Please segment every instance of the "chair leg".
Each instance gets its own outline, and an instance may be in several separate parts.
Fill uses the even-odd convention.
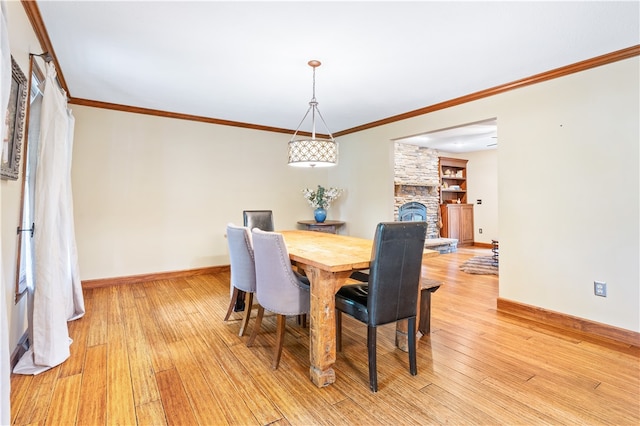
[[[272,365],[272,369],[277,369],[278,367],[281,356],[284,338],[286,325],[286,315],[277,314],[277,319],[276,340],[275,344],[273,360]]]
[[[342,332],[341,334],[342,326],[342,312],[336,309],[335,312],[335,319],[336,341],[336,351],[339,352],[342,350]]]
[[[239,332],[239,336],[243,336],[245,333],[247,324],[248,324],[251,314],[253,298],[253,293],[247,293],[246,300],[245,299],[246,305],[243,317],[241,324],[241,326]]]
[[[408,339],[409,353],[409,357],[410,375],[417,375],[416,350],[416,317],[412,317],[408,319]]]
[[[248,341],[247,342],[247,346],[250,347],[252,346],[256,337],[261,326],[262,321],[264,313],[264,308],[260,305],[259,305],[255,323],[252,332]]]
[[[299,314],[301,315],[297,315],[297,324],[301,326],[303,328],[307,328],[307,314]]]
[[[235,286],[233,290],[232,294],[230,298],[230,303],[228,309],[224,318],[224,321],[227,321],[234,309],[238,295],[239,291]]]
[[[370,388],[372,392],[377,392],[378,388],[377,381],[377,371],[376,354],[376,350],[377,330],[375,326],[368,326],[368,334],[367,338],[368,352],[369,378],[370,384]],[[414,323],[414,331],[415,329],[415,321]]]
[[[239,289],[234,308],[235,313],[236,312],[240,312],[244,310],[245,308],[245,292],[240,290]]]

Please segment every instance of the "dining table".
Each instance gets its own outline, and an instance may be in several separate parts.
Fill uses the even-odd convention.
[[[339,289],[347,283],[351,274],[355,271],[369,269],[373,244],[373,240],[338,234],[333,234],[304,230],[286,230],[282,232],[292,265],[304,271],[310,282],[310,377],[315,386],[324,387],[335,382],[335,373],[333,366],[336,360],[335,295]],[[398,347],[406,351],[406,321],[397,324],[396,343]],[[437,256],[437,251],[425,249],[424,257]]]

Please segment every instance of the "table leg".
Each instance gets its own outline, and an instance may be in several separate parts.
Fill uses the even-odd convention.
[[[395,343],[398,348],[404,352],[408,352],[409,348],[408,343],[408,322],[405,318],[405,320],[396,321],[396,334]],[[422,292],[418,290],[418,294],[417,303],[418,309],[416,322],[419,323],[419,319],[420,313],[419,308],[421,305],[421,298]],[[418,335],[417,338],[421,338],[421,335]]]
[[[433,289],[427,289],[421,291],[421,300],[418,305],[419,307],[419,315],[418,328],[419,332],[423,335],[430,335],[430,317],[431,295],[437,288]]]
[[[310,320],[310,378],[316,386],[323,387],[335,382],[335,372],[332,367],[336,359],[335,298],[335,293],[344,284],[349,273],[333,273],[320,270],[311,266],[304,268],[311,283]]]

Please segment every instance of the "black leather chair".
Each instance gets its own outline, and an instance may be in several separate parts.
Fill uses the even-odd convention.
[[[419,290],[423,251],[427,226],[426,222],[391,222],[378,224],[375,234],[368,283],[343,286],[336,295],[336,347],[339,352],[342,346],[341,327],[343,312],[366,324],[368,328],[367,340],[370,389],[377,393],[376,346],[376,336],[377,326],[408,319],[409,366],[411,376],[417,374],[416,355],[416,327],[417,299]]]
[[[273,215],[272,210],[243,210],[243,226],[249,228],[249,234],[254,227],[265,231],[274,231]],[[244,291],[238,291],[236,298],[235,305],[233,310],[236,312],[244,311],[245,307],[245,300],[246,296]]]
[[[274,227],[273,216],[272,210],[244,210],[243,213],[243,218],[244,226],[250,229],[250,232],[254,228],[260,229],[264,231],[274,231]]]

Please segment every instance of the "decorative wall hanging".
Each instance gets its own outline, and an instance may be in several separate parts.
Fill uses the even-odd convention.
[[[24,136],[24,132],[27,100],[27,88],[28,80],[12,56],[12,76],[10,97],[5,120],[5,128],[3,129],[2,156],[0,171],[1,179],[18,180],[22,144]]]

